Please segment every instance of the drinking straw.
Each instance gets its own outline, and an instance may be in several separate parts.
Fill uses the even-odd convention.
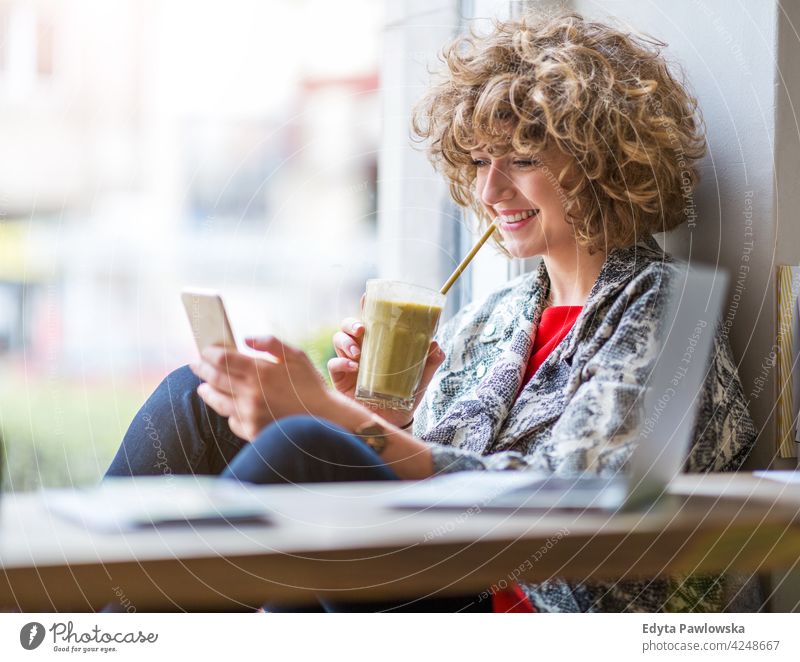
[[[481,247],[486,242],[497,227],[496,223],[492,223],[476,243],[468,254],[461,262],[441,288],[440,293],[444,296],[452,285],[466,268]]]

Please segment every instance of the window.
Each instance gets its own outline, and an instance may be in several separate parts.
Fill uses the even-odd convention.
[[[0,328],[0,422],[9,453],[10,489],[92,482],[106,468],[137,408],[167,373],[194,358],[196,350],[180,303],[180,289],[192,285],[217,289],[224,295],[237,336],[274,332],[307,350],[322,371],[332,351],[331,336],[343,317],[356,314],[365,280],[376,274],[376,169],[380,123],[378,73],[383,3],[371,1],[217,0],[192,4],[110,0],[106,2],[54,3],[3,2],[0,6],[0,122],[5,158],[0,168],[0,229],[14,227],[13,259],[0,264],[0,309],[8,320]],[[39,94],[58,77],[69,98]]]

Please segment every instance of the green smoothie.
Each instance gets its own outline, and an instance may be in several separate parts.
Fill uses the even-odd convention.
[[[391,409],[412,409],[415,393],[419,385],[430,345],[442,311],[441,306],[376,297],[370,297],[368,292],[364,307],[365,336],[363,340],[356,395],[358,399],[378,402]]]

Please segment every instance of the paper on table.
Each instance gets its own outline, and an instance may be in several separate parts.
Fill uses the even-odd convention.
[[[753,472],[754,476],[785,483],[793,483],[800,484],[800,471],[781,470],[777,471],[757,471]]]
[[[100,484],[88,488],[43,490],[42,496],[48,508],[58,515],[89,527],[109,531],[133,530],[157,526],[265,522],[269,521],[268,509],[246,486],[235,481],[206,476],[174,476],[119,477],[107,478]]]

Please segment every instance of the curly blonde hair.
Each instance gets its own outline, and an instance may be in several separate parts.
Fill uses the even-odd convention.
[[[553,148],[570,157],[570,164],[555,175],[563,193],[568,221],[573,225],[577,242],[593,252],[631,245],[641,236],[674,228],[695,212],[691,194],[700,178],[695,162],[707,152],[697,101],[687,90],[683,73],[678,80],[661,54],[664,42],[584,19],[579,13],[530,13],[517,20],[496,21],[490,35],[464,34],[445,47],[441,56],[447,68],[444,79],[434,84],[413,111],[412,128],[420,141],[429,141],[427,153],[434,166],[447,177],[452,198],[461,206],[473,208],[484,228],[491,222],[474,189],[476,170],[469,151],[489,146],[493,154],[511,150],[523,154],[542,154]],[[502,252],[509,255],[497,233],[492,237]]]

